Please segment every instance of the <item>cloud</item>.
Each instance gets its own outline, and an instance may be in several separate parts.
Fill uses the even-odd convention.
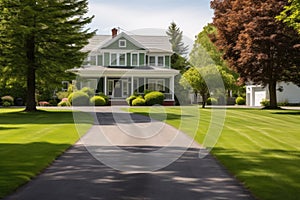
[[[175,21],[176,23],[184,33],[184,34],[193,39],[195,35],[199,33],[204,25],[211,21],[212,13],[207,2],[209,0],[202,0],[202,3],[195,4],[196,1],[189,0],[184,1],[180,0],[176,1],[169,0],[135,1],[137,0],[125,1],[121,0],[111,1],[90,1],[90,8],[89,15],[95,15],[95,19],[90,26],[93,29],[98,29],[98,34],[110,34],[110,30],[114,27],[119,27],[128,31],[145,28],[154,28],[167,29],[171,22]],[[188,4],[189,1],[194,3]]]

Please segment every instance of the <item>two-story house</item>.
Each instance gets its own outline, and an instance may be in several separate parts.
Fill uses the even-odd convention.
[[[119,34],[117,29],[112,29],[112,35],[97,35],[92,38],[87,46],[82,50],[90,52],[82,67],[68,70],[78,75],[76,83],[78,88],[87,87],[93,88],[97,92],[101,92],[109,96],[112,102],[117,102],[124,101],[129,96],[135,93],[143,94],[145,90],[156,91],[160,91],[165,94],[165,104],[173,105],[175,100],[174,93],[174,78],[179,72],[171,68],[171,55],[173,54],[170,42],[167,36],[156,36],[130,35],[123,32]]]

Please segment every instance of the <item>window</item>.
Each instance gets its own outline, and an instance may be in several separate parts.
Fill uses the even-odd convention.
[[[156,60],[155,56],[150,56],[149,59],[149,65],[151,66],[155,66],[156,64]]]
[[[165,92],[163,91],[165,91],[165,80],[163,79],[149,79],[148,82],[148,90],[157,91]]]
[[[97,65],[96,64],[96,56],[90,56],[90,59],[89,64],[93,66]]]
[[[117,66],[117,55],[118,54],[114,53],[112,54],[111,55],[111,65],[113,66]]]
[[[132,66],[138,66],[138,55],[139,54],[136,53],[132,54],[132,58],[131,63]]]
[[[164,66],[164,57],[162,56],[158,56],[158,65],[156,66]]]
[[[119,40],[119,47],[124,48],[126,47],[126,40]]]
[[[119,54],[119,65],[121,66],[125,66],[126,64],[126,54]]]

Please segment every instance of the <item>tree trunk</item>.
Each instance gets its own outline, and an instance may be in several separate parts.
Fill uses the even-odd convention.
[[[201,94],[202,98],[202,108],[205,108],[206,104],[207,98],[206,94]]]
[[[277,98],[276,85],[276,81],[271,81],[273,82],[270,82],[268,87],[269,87],[270,103],[269,109],[270,107],[270,109],[274,109],[278,108],[277,105]]]
[[[35,92],[36,88],[35,81],[36,77],[35,70],[36,66],[34,65],[36,64],[35,57],[35,43],[33,35],[32,37],[29,37],[26,42],[27,60],[27,92],[26,107],[25,111],[28,112],[34,112],[37,110],[36,107]]]

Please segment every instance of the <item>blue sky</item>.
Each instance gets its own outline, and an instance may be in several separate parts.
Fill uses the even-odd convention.
[[[94,20],[90,26],[93,29],[98,29],[98,34],[110,34],[110,30],[114,27],[119,27],[124,30],[132,32],[137,29],[149,29],[153,28],[158,29],[167,29],[167,28],[173,20],[180,28],[186,36],[193,40],[194,40],[194,36],[198,34],[206,24],[212,21],[213,12],[210,8],[210,0],[89,0],[89,15],[95,15]]]

